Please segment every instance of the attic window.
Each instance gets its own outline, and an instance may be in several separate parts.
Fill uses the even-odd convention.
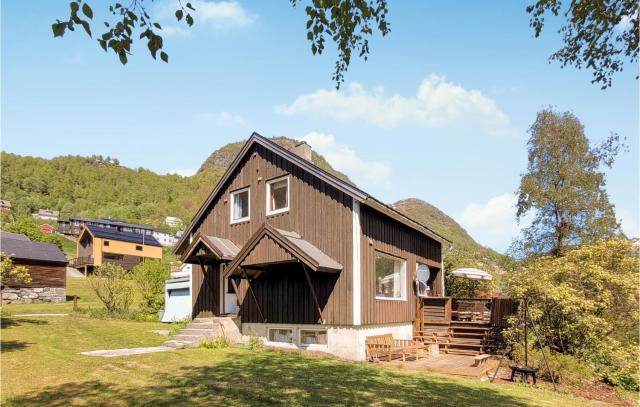
[[[275,214],[288,211],[289,209],[289,176],[280,178],[267,182],[267,215]]]
[[[106,240],[104,241],[103,242],[104,247],[105,246],[109,246],[109,242],[110,241]]]
[[[231,203],[230,207],[231,215],[231,223],[235,223],[249,220],[250,216],[250,188],[245,188],[231,193]]]
[[[140,245],[136,245],[135,248],[137,251],[142,251],[143,249],[144,248]]]

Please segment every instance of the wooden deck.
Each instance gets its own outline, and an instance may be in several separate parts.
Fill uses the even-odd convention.
[[[490,372],[494,371],[498,363],[497,358],[492,358],[488,360],[480,366],[473,366],[474,362],[474,356],[451,354],[441,354],[414,361],[403,362],[399,360],[392,361],[391,364],[403,369],[415,371],[428,371],[446,374],[470,377],[479,378]]]

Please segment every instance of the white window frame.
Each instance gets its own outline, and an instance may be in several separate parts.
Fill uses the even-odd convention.
[[[328,345],[328,329],[305,328],[299,328],[298,331],[298,338],[297,336],[298,343],[300,347],[327,347]],[[323,332],[326,336],[327,340],[327,344],[311,344],[303,343],[302,340],[302,331],[304,331]]]
[[[277,344],[297,345],[296,344],[296,340],[295,329],[292,327],[283,326],[285,327],[267,327],[267,334],[266,339],[268,343]],[[291,332],[291,342],[287,342],[271,341],[270,336],[271,338],[270,332],[273,330],[290,330]]]
[[[266,197],[265,201],[266,207],[266,212],[267,216],[286,212],[290,210],[290,178],[288,174],[284,176],[280,177],[267,181],[266,186]],[[286,207],[271,211],[270,208],[270,204],[271,186],[272,184],[283,180],[286,179],[287,183],[287,205]]]
[[[401,289],[401,297],[397,298],[383,297],[376,294],[375,297],[376,300],[395,301],[408,301],[407,290],[407,260],[403,258],[386,253],[381,251],[375,250],[374,253],[374,276],[376,271],[375,268],[375,256],[380,255],[385,256],[393,259],[401,261],[403,265],[403,270],[401,278],[402,282]],[[378,291],[374,286],[374,292]],[[378,283],[374,281],[374,285]]]
[[[250,220],[251,210],[251,196],[250,187],[247,187],[230,192],[230,200],[229,198],[230,205],[230,223],[233,224],[248,221]],[[234,219],[234,215],[235,197],[238,194],[242,193],[247,191],[248,201],[248,212],[247,216],[239,219]]]

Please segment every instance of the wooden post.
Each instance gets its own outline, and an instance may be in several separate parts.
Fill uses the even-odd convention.
[[[322,324],[324,325],[325,321],[322,317],[322,311],[314,289],[308,272],[306,266],[302,263],[301,263],[310,289],[316,306],[319,313],[320,319]]]
[[[267,321],[264,317],[256,296],[251,286],[249,279],[249,277],[245,270],[241,268],[247,281],[248,288],[256,304],[257,309],[263,322],[266,323]]]
[[[74,295],[73,300],[73,310],[76,311],[77,307],[77,295]]]

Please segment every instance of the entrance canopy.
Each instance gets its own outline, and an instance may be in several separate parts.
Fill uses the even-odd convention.
[[[198,233],[194,238],[192,242],[183,255],[181,259],[183,263],[198,263],[199,261],[207,259],[212,260],[223,260],[230,261],[237,255],[240,250],[232,241],[226,239],[213,236],[209,236]]]
[[[225,270],[225,276],[240,276],[246,273],[256,274],[264,270],[270,265],[282,263],[300,262],[310,270],[318,272],[338,273],[343,269],[342,265],[324,253],[312,244],[305,240],[295,232],[282,230],[265,223],[258,229]]]
[[[473,268],[460,268],[455,270],[451,273],[453,276],[465,278],[469,279],[482,280],[488,280],[488,281],[492,280],[492,275],[482,270]]]

